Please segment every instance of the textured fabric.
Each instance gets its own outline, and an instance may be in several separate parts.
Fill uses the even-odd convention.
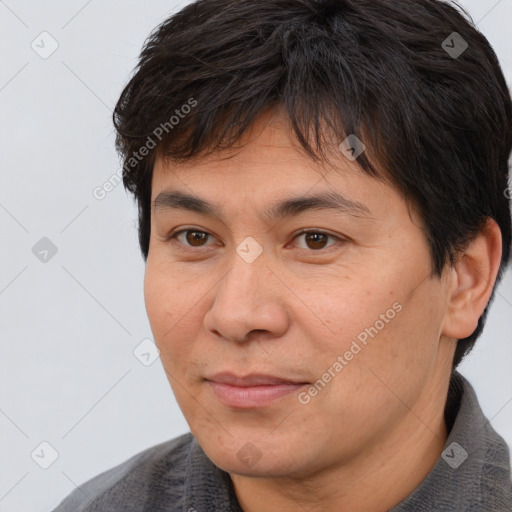
[[[53,512],[243,512],[238,504],[229,475],[215,466],[206,455],[192,434],[188,433],[139,453],[121,464],[87,481],[66,498]],[[512,487],[509,450],[503,438],[497,434],[483,414],[472,386],[463,376],[456,371],[451,380],[445,412],[445,417],[449,434],[444,451],[434,467],[417,489],[389,512],[512,512]]]

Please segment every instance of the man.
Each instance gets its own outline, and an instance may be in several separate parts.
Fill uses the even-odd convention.
[[[121,95],[114,114],[118,148],[124,160],[123,181],[138,201],[140,246],[146,262],[145,295],[147,313],[164,368],[191,433],[150,448],[84,484],[59,505],[56,511],[331,511],[369,512],[456,511],[512,511],[512,488],[508,447],[483,415],[471,384],[455,370],[481,333],[494,291],[509,260],[512,222],[507,194],[508,160],[512,144],[512,103],[495,55],[486,39],[452,6],[437,0],[204,0],[190,4],[160,25],[145,44],[137,70]]]

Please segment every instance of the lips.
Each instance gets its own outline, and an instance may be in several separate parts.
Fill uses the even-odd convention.
[[[307,382],[270,375],[258,374],[252,374],[244,377],[238,376],[228,373],[220,373],[206,379],[214,393],[220,400],[223,404],[235,408],[243,408],[241,409],[263,407],[269,405],[276,400],[287,396],[297,391],[302,387],[309,384]]]
[[[287,384],[307,384],[307,382],[297,380],[262,374],[253,374],[243,377],[239,377],[230,373],[220,373],[206,379],[210,381],[233,386],[244,387]]]

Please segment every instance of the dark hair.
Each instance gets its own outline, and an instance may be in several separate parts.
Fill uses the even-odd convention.
[[[115,107],[116,146],[123,158],[123,183],[138,202],[140,247],[145,261],[149,250],[152,171],[157,156],[164,156],[178,162],[232,147],[264,110],[282,108],[286,113],[302,150],[315,160],[327,160],[325,133],[335,133],[339,143],[352,133],[364,142],[366,150],[356,161],[364,171],[378,179],[387,179],[416,207],[423,220],[432,261],[432,276],[440,276],[446,263],[453,265],[461,251],[482,228],[487,216],[495,219],[501,230],[503,247],[498,283],[509,259],[511,240],[511,218],[508,194],[508,163],[512,142],[512,107],[510,95],[495,53],[486,39],[458,9],[439,0],[199,0],[189,4],[158,26],[145,42],[137,68]],[[458,342],[453,362],[455,368],[481,333],[496,287],[472,335]],[[385,171],[379,173],[371,162]]]

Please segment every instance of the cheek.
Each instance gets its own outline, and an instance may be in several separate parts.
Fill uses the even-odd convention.
[[[161,353],[161,358],[167,370],[168,363],[182,358],[171,358],[170,355],[184,350],[186,346],[181,346],[178,342],[187,326],[187,312],[191,309],[185,297],[182,286],[168,272],[161,270],[148,259],[144,279],[144,291],[145,307],[155,342]],[[179,339],[176,335],[179,331]]]
[[[331,350],[342,351],[347,350],[353,340],[364,341],[378,335],[380,337],[395,321],[400,316],[402,307],[391,287],[385,284],[378,288],[371,283],[348,279],[341,281],[326,283],[319,290],[309,287],[298,291],[297,295],[303,297],[303,303],[308,307],[301,313],[297,308],[294,314],[296,319],[302,318],[303,327],[309,334],[308,338],[314,340],[317,353]]]
[[[425,383],[435,366],[438,353],[439,337],[438,332],[441,308],[435,298],[438,294],[428,283],[409,296],[405,293],[389,298],[395,302],[382,301],[382,307],[377,303],[373,303],[373,315],[368,318],[368,324],[361,333],[364,344],[358,341],[362,338],[356,335],[355,341],[362,349],[353,359],[353,368],[346,375],[354,376],[356,387],[348,386],[352,391],[365,394],[364,403],[370,405],[370,409],[389,410],[401,410],[401,403],[413,404],[417,399]]]
[[[182,273],[167,263],[162,263],[156,258],[148,257],[144,278],[144,295],[147,314],[155,336],[162,337],[162,335],[171,336],[171,330],[182,329],[182,322],[189,313],[193,315],[192,307],[200,298],[203,293],[199,281],[189,283],[179,277]]]
[[[375,374],[380,376],[391,385],[395,384],[400,388],[405,380],[415,381],[423,379],[435,361],[442,307],[439,303],[439,292],[434,283],[425,282],[411,293],[411,289],[417,284],[397,278],[396,280],[379,280],[379,287],[359,280],[357,286],[326,286],[321,293],[312,294],[311,289],[303,289],[302,293],[310,301],[312,313],[308,317],[302,316],[302,328],[307,332],[315,373],[320,376],[328,371],[344,373],[344,377],[336,380],[333,390],[340,386],[350,393],[357,389],[358,393],[367,388],[373,394],[375,386],[382,387]],[[340,355],[342,362],[334,367]]]

